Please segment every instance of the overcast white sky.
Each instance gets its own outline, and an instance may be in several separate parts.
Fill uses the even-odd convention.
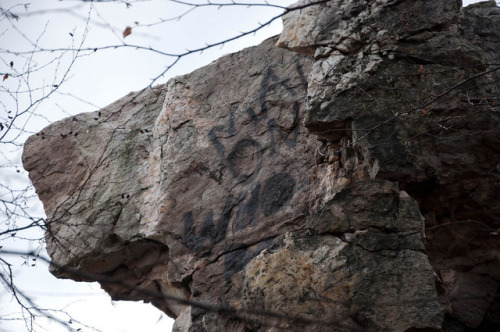
[[[130,92],[139,90],[151,83],[151,79],[158,76],[174,59],[152,52],[123,47],[96,51],[78,59],[70,66],[74,53],[64,53],[58,61],[53,61],[61,53],[38,53],[32,58],[28,55],[5,54],[5,50],[16,51],[31,51],[35,42],[43,48],[99,47],[126,43],[151,47],[169,53],[181,53],[188,49],[194,49],[232,37],[242,31],[250,30],[279,14],[281,10],[264,7],[224,7],[220,8],[206,7],[192,11],[179,20],[151,25],[161,20],[175,17],[190,9],[165,0],[133,2],[129,8],[124,1],[118,0],[112,3],[92,3],[77,1],[37,0],[0,0],[2,10],[10,9],[19,15],[19,20],[0,18],[0,73],[12,72],[12,76],[0,82],[0,122],[7,118],[7,110],[23,110],[48,91],[64,77],[65,81],[51,97],[39,104],[30,118],[25,118],[27,134],[16,138],[17,143],[22,144],[29,134],[36,133],[51,122],[82,112],[94,111],[109,104]],[[14,264],[15,279],[19,287],[32,297],[41,307],[65,310],[79,320],[106,332],[171,331],[172,320],[150,305],[136,302],[114,302],[94,284],[55,279],[48,271],[46,263],[37,262],[35,267],[23,265],[23,259],[1,256]],[[186,73],[207,64],[221,56],[258,43],[281,31],[281,19],[252,36],[184,58],[163,77],[157,80],[155,84],[163,83],[174,76]],[[20,158],[23,148],[13,145],[0,145],[0,182],[13,188],[25,188],[29,180],[22,168]],[[22,320],[7,321],[19,309],[4,290],[0,287],[0,331],[27,331]],[[7,240],[0,238],[2,249],[34,250],[38,243],[13,239]],[[40,69],[30,75],[29,82],[33,95],[20,93],[27,86],[14,77],[14,71],[22,72],[29,64]],[[37,323],[48,331],[66,331],[66,329],[37,319]],[[31,202],[33,215],[43,215],[41,204]],[[267,1],[284,6],[292,4],[294,0]],[[132,26],[132,34],[123,39],[122,32],[128,26]],[[0,222],[5,222],[5,214],[0,206]],[[22,236],[41,237],[40,233],[29,233]],[[465,5],[479,1],[463,1]],[[92,331],[83,326],[81,331]],[[250,0],[254,4],[262,1]],[[81,326],[74,323],[75,329]]]

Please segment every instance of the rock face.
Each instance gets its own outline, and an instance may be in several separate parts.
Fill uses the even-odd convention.
[[[434,330],[499,329],[500,229],[500,154],[498,102],[500,71],[500,10],[493,1],[462,8],[459,1],[385,1],[338,0],[310,6],[285,14],[283,34],[258,46],[224,57],[210,65],[160,86],[130,95],[96,113],[78,115],[49,126],[26,142],[23,160],[47,213],[47,248],[53,260],[52,271],[56,276],[81,280],[97,280],[114,299],[147,300],[176,319],[174,331],[279,331]]]

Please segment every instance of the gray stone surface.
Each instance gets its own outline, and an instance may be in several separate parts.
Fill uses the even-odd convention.
[[[317,161],[315,181],[330,195],[317,195],[316,205],[323,206],[344,187],[359,179],[374,178],[397,181],[400,187],[416,200],[425,219],[426,231],[426,251],[438,278],[449,270],[468,274],[463,280],[482,278],[491,281],[476,290],[488,305],[458,305],[472,302],[452,300],[461,310],[447,310],[447,315],[457,326],[490,329],[498,325],[498,313],[499,302],[497,293],[500,245],[498,235],[500,209],[499,166],[500,162],[499,117],[498,99],[500,95],[500,10],[493,0],[461,8],[458,0],[434,1],[334,1],[314,6],[305,11],[295,12],[284,19],[284,30],[278,42],[279,46],[315,56],[315,62],[309,76],[308,99],[305,126],[323,142]],[[442,297],[450,297],[450,287],[444,287],[438,282]]]
[[[460,1],[338,0],[287,13],[281,37],[225,57],[190,74],[175,78],[164,85],[129,95],[98,112],[66,119],[44,129],[27,141],[22,159],[47,212],[47,244],[54,275],[77,280],[98,280],[114,299],[147,300],[176,319],[174,331],[326,331],[387,330],[391,331],[489,329],[498,328],[499,237],[499,115],[499,9],[492,1],[460,9]]]

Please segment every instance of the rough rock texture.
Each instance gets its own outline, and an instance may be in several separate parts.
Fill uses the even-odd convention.
[[[164,294],[199,298],[207,287],[218,289],[212,282],[229,283],[232,275],[242,270],[247,262],[271,244],[276,237],[286,232],[303,228],[308,211],[309,180],[308,171],[314,161],[315,138],[308,134],[299,123],[304,116],[307,82],[306,73],[310,71],[312,58],[276,48],[276,39],[270,39],[260,46],[227,56],[212,64],[191,74],[173,79],[166,85],[147,90],[137,95],[133,93],[99,112],[79,115],[54,124],[28,140],[24,156],[24,163],[45,206],[49,229],[47,240],[49,254],[58,265],[110,277],[124,277],[124,285],[105,283],[104,287],[117,299],[142,299],[144,294],[126,288],[131,284],[150,293],[159,290]],[[179,304],[152,299],[153,303],[173,316],[178,316],[182,308]],[[58,276],[76,278],[53,265],[53,272]]]
[[[317,169],[317,177],[329,195],[318,196],[326,202],[340,190],[338,181],[334,187],[325,178],[333,173],[335,177],[351,174],[350,179],[378,178],[398,182],[398,186],[418,201],[426,226],[426,252],[435,271],[441,302],[446,306],[447,320],[457,329],[498,327],[499,319],[498,285],[500,266],[500,240],[497,235],[500,224],[500,146],[498,106],[500,71],[500,10],[493,0],[460,9],[461,1],[332,1],[286,16],[284,22],[285,27],[278,44],[283,47],[313,55],[316,59],[309,77],[308,104],[305,126],[323,142],[320,164]],[[315,17],[319,18],[319,24],[315,24]]]
[[[54,263],[51,271],[58,276],[82,280],[98,280],[114,299],[147,300],[176,319],[175,331],[335,331],[380,330],[403,331],[432,330],[458,331],[500,328],[498,285],[500,278],[500,154],[498,102],[500,71],[500,10],[492,1],[461,9],[460,1],[336,0],[287,13],[281,37],[225,57],[204,68],[172,80],[165,85],[129,95],[97,113],[83,114],[55,123],[29,139],[22,158],[47,212],[47,246]]]

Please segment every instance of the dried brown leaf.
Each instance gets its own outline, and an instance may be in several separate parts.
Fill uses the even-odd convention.
[[[132,28],[129,26],[127,26],[123,32],[123,36],[124,38],[131,34],[132,32]]]

